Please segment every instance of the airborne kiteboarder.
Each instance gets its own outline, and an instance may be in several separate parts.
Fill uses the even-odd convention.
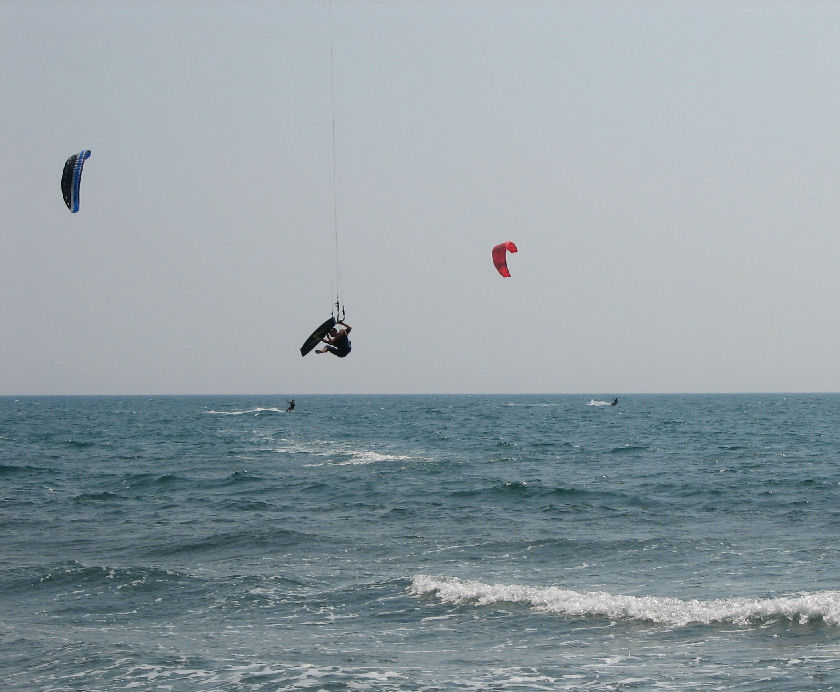
[[[352,328],[342,320],[338,320],[336,324],[342,325],[345,329],[340,329],[333,327],[327,335],[321,340],[328,345],[321,349],[316,349],[315,352],[321,354],[328,351],[340,358],[346,357],[351,351],[351,343],[348,336]]]
[[[315,329],[300,348],[301,356],[305,356],[322,341],[326,346],[314,352],[321,354],[329,352],[340,358],[346,357],[351,352],[351,345],[348,336],[352,328],[344,322],[345,311],[341,298],[341,274],[339,260],[339,242],[337,201],[335,123],[335,86],[332,23],[332,1],[329,5],[330,63],[331,108],[332,118],[331,146],[333,207],[333,228],[335,239],[336,298],[333,313],[330,318]],[[344,329],[339,329],[335,325],[341,325]]]

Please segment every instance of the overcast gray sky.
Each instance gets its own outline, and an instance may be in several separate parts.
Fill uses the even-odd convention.
[[[332,1],[338,256],[354,350],[349,358],[298,354],[308,333],[329,315],[336,272],[331,134],[330,8],[327,0],[252,2],[36,2],[1,1],[0,64],[4,96],[0,119],[0,393],[550,393],[839,391],[840,208],[840,4],[829,2],[581,2],[444,0]],[[68,213],[58,187],[64,160],[85,147],[93,150],[84,170],[79,214]],[[492,267],[491,247],[509,239],[519,245],[505,280]]]

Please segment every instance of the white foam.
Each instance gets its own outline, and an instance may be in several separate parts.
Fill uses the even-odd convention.
[[[256,408],[244,410],[224,411],[209,410],[204,413],[216,415],[230,415],[234,416],[243,415],[256,415],[263,412],[280,413],[285,413],[285,409],[274,407],[256,407]]]
[[[611,406],[612,402],[596,400],[593,399],[586,405],[591,406],[599,406],[597,407],[606,406]]]
[[[321,466],[326,464],[332,466],[361,465],[395,461],[422,461],[426,459],[409,455],[380,452],[369,449],[359,449],[345,443],[338,443],[330,441],[313,441],[305,444],[294,444],[285,449],[277,449],[278,452],[285,452],[302,453],[314,456],[325,457],[339,456],[341,459],[325,462],[313,462],[306,466]]]
[[[405,455],[386,454],[368,450],[349,450],[345,452],[351,455],[352,459],[348,461],[336,462],[336,465],[353,465],[368,464],[389,461],[407,461],[412,459],[413,457]]]
[[[782,619],[801,624],[819,620],[833,626],[840,626],[840,591],[823,591],[772,598],[735,598],[700,600],[683,600],[669,597],[647,596],[631,596],[601,592],[586,592],[550,587],[540,587],[511,584],[487,584],[472,580],[463,580],[453,577],[440,577],[418,575],[413,577],[409,592],[415,596],[434,595],[444,603],[486,605],[505,603],[524,604],[539,612],[580,617],[592,616],[645,621],[679,627],[696,624],[726,623],[741,625],[770,622]]]

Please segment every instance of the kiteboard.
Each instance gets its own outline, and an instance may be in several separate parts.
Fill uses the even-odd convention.
[[[305,356],[313,349],[314,349],[336,324],[335,318],[331,316],[331,317],[320,325],[306,340],[300,349],[301,356]]]

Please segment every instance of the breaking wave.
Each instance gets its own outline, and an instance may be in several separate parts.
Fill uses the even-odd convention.
[[[444,603],[484,606],[503,603],[523,604],[539,612],[576,617],[600,617],[651,622],[676,627],[683,627],[696,624],[727,623],[737,625],[752,625],[786,621],[796,624],[819,622],[832,626],[840,626],[840,591],[822,591],[772,598],[730,598],[703,600],[683,600],[675,598],[652,596],[632,596],[599,592],[576,591],[554,587],[540,587],[512,584],[488,584],[472,580],[463,580],[453,577],[440,577],[416,575],[407,591],[416,596],[435,596]]]
[[[243,415],[253,415],[257,416],[266,414],[281,413],[286,413],[285,409],[274,407],[257,407],[252,409],[224,411],[210,410],[205,411],[207,414],[236,416]]]

